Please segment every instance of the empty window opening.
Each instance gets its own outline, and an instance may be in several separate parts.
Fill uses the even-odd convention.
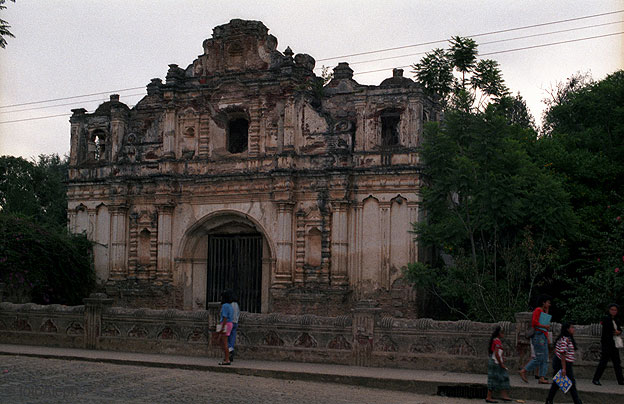
[[[227,148],[228,152],[233,153],[241,153],[247,150],[248,144],[248,130],[249,124],[247,120],[243,118],[237,118],[229,121],[228,126],[228,135]]]
[[[382,128],[381,135],[381,142],[382,146],[394,146],[399,144],[399,130],[400,115],[397,113],[393,113],[391,114],[383,114],[381,117],[381,124]]]

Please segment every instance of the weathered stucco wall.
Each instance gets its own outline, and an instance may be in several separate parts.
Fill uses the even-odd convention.
[[[335,315],[349,309],[360,299],[375,299],[384,305],[392,296],[401,297],[405,315],[418,315],[414,293],[407,293],[401,279],[401,268],[418,259],[418,249],[409,230],[418,217],[419,191],[418,145],[424,122],[438,117],[438,105],[424,95],[420,87],[397,70],[377,87],[357,84],[348,65],[340,62],[328,84],[314,74],[315,60],[309,55],[277,50],[277,40],[261,22],[236,20],[215,28],[212,37],[203,42],[203,53],[184,69],[172,63],[164,81],[155,78],[147,86],[147,95],[131,109],[115,95],[91,113],[77,108],[71,118],[71,152],[68,191],[69,229],[95,240],[94,263],[100,288],[122,306],[205,310],[212,288],[231,287],[242,293],[251,287],[260,297],[251,311]],[[222,267],[221,252],[209,246],[214,235],[261,235],[261,257],[254,270],[262,276],[259,285],[211,284],[210,272]],[[218,270],[245,273],[248,268]]]

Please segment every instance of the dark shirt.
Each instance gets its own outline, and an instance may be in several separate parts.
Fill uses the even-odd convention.
[[[614,334],[613,319],[610,315],[606,315],[601,322],[602,326],[602,330],[601,341],[602,345],[609,348],[615,349]],[[621,324],[617,318],[615,318],[616,325],[618,330],[622,332]]]

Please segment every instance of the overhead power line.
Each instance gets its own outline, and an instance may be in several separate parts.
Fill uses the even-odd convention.
[[[22,119],[7,121],[0,121],[0,124],[12,123],[28,121],[45,119],[57,117],[70,116],[73,114],[69,113],[65,113],[67,114],[48,115],[50,116],[35,117]]]
[[[87,103],[100,102],[106,102],[101,99],[87,100],[77,101],[69,103],[57,104],[45,106],[21,109],[17,110],[5,111],[0,111],[0,114],[14,113],[21,112],[52,108],[66,106],[77,105],[79,102],[81,106],[82,105]],[[124,95],[125,98],[136,96],[141,96],[146,94],[144,93],[136,93],[132,94]]]
[[[7,108],[21,106],[31,105],[50,102],[80,98],[91,96],[108,94],[127,91],[136,90],[145,88],[145,85],[140,87],[136,87],[123,89],[112,90],[101,92],[81,95],[65,97],[53,99],[37,101],[30,102],[10,105],[0,106],[0,108]]]
[[[516,40],[555,34],[574,31],[609,25],[624,23],[624,20],[586,26],[553,31],[543,33],[519,36],[511,38],[482,42],[478,44],[479,46],[497,43],[513,41]],[[370,63],[380,61],[396,59],[415,56],[424,55],[430,51],[423,51],[420,52],[395,56],[390,56],[381,58],[365,60],[365,61],[350,62],[349,65],[352,65]]]
[[[580,20],[602,16],[615,14],[624,12],[624,10],[616,11],[585,16],[507,29],[472,35],[468,37],[477,37],[519,30]],[[142,86],[100,92],[24,103],[0,106],[0,108],[8,108],[46,103],[50,102],[82,98],[87,97],[136,90],[145,88]],[[624,32],[618,32],[607,34],[530,46],[492,52],[481,54],[478,56],[487,56],[497,54],[550,46],[599,38],[623,34]],[[481,43],[481,45],[503,42],[533,37],[565,32],[602,26],[624,22],[619,21],[572,28],[544,33],[534,34],[511,38],[491,41]],[[448,39],[441,40],[378,50],[320,59],[317,61],[322,61],[376,53],[444,42]],[[0,121],[0,124],[7,123],[21,122],[65,116],[69,116],[72,114],[60,114],[56,115],[52,115],[7,121]],[[359,64],[419,55],[428,52],[420,52],[418,53],[389,57],[350,63],[353,64]],[[74,105],[76,102],[71,103],[24,109],[13,111],[0,111],[0,113],[19,112],[49,108],[61,106]],[[357,75],[386,71],[390,68],[385,68],[354,73]],[[411,67],[411,64],[406,66],[399,66],[399,68],[404,68]],[[141,95],[143,94],[131,94],[126,97]],[[99,100],[90,100],[85,102],[94,102]]]
[[[523,50],[545,47],[563,44],[567,43],[576,42],[594,39],[611,36],[624,34],[624,31],[612,33],[581,38],[563,41],[554,42],[543,44],[523,47],[505,50],[491,52],[477,55],[480,56],[487,56],[496,54],[505,53]],[[391,68],[385,68],[379,69],[354,73],[354,75],[373,73],[377,72],[386,71]],[[396,66],[393,68],[407,68],[413,65],[406,65],[404,66]]]
[[[531,25],[506,29],[471,35],[464,35],[471,38],[497,34],[519,30],[533,28],[550,25],[592,18],[620,13],[624,12],[624,10],[619,10],[617,11],[609,12],[580,17],[566,19]],[[447,39],[443,39],[432,41],[419,43],[415,44],[369,51],[351,54],[319,59],[317,60],[318,62],[330,60],[377,53],[414,47],[446,42],[449,40]]]

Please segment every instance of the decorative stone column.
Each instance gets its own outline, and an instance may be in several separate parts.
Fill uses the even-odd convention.
[[[296,286],[303,286],[304,282],[304,274],[305,252],[305,212],[301,211],[298,211],[295,216],[296,216],[296,228],[295,261],[294,278],[293,280]]]
[[[390,214],[391,202],[379,202],[380,216],[380,236],[381,250],[380,255],[381,271],[379,281],[383,288],[390,289],[390,243],[391,225]]]
[[[416,223],[421,219],[419,213],[419,203],[414,201],[407,201],[409,223]],[[418,246],[415,240],[415,235],[409,234],[409,262],[417,262],[419,259]]]
[[[96,209],[87,209],[88,217],[87,238],[90,240],[94,241],[95,239],[96,231],[95,226],[96,228],[96,213],[97,213]]]
[[[99,345],[99,338],[101,334],[102,320],[102,312],[113,304],[113,299],[108,298],[106,294],[100,293],[93,293],[88,298],[84,298],[83,300],[85,307],[84,315],[85,333],[85,349],[98,349]]]
[[[80,148],[80,134],[82,127],[82,123],[87,109],[81,108],[76,109],[72,109],[73,114],[70,119],[71,127],[70,131],[71,135],[70,146],[70,166],[74,166],[78,164],[80,158],[85,156],[80,156],[81,153]]]
[[[372,300],[362,300],[358,302],[353,310],[353,319],[352,323],[353,337],[353,346],[352,350],[353,358],[353,364],[359,366],[366,366],[370,365],[374,343],[375,324],[381,310]]]
[[[361,260],[362,256],[362,202],[357,202],[352,204],[352,220],[351,220],[349,240],[351,240],[351,249],[348,253],[349,279],[351,286],[357,290],[357,286],[361,279],[361,270],[362,264]]]
[[[277,246],[277,267],[272,286],[279,287],[284,287],[292,284],[293,275],[292,271],[293,265],[292,259],[293,233],[293,212],[294,204],[290,202],[278,202],[278,223]]]
[[[164,119],[163,128],[163,156],[171,158],[175,157],[175,152],[174,148],[175,144],[175,110],[173,106],[168,106],[166,110]]]
[[[127,260],[126,256],[127,240],[127,217],[128,207],[124,204],[120,204],[118,205],[111,205],[110,209],[111,215],[111,252],[110,256],[111,262],[111,269],[110,276],[111,280],[120,280],[125,279],[127,271]]]
[[[345,286],[348,282],[347,268],[348,262],[348,217],[347,215],[348,203],[343,201],[332,202],[331,252],[331,284],[335,286]]]
[[[210,157],[210,123],[211,119],[209,115],[205,113],[200,116],[199,132],[198,143],[198,154],[200,158],[206,158]]]
[[[158,223],[157,234],[158,240],[157,257],[157,266],[156,277],[158,281],[165,282],[171,280],[172,274],[171,268],[172,258],[172,217],[174,208],[174,204],[163,204],[157,205],[158,213]]]

